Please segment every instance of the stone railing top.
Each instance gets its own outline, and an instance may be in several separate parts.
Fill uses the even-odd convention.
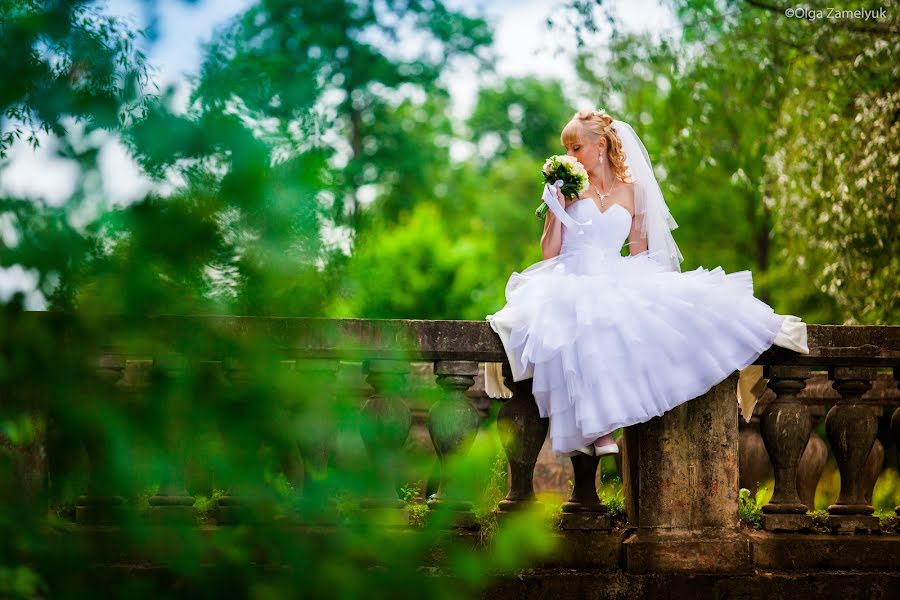
[[[499,338],[485,321],[448,320],[346,319],[202,315],[197,316],[105,317],[96,320],[103,323],[102,349],[107,352],[120,353],[147,352],[148,334],[150,343],[163,345],[201,333],[237,344],[258,341],[279,349],[288,358],[336,358],[344,360],[391,359],[416,361],[456,360],[504,362],[505,354]],[[809,356],[776,347],[767,351],[757,360],[757,364],[900,367],[900,326],[808,325]],[[49,312],[28,312],[27,316],[65,329],[69,320],[65,314]],[[227,352],[227,344],[212,346],[210,359]],[[128,331],[142,332],[140,341],[131,343]],[[70,337],[77,338],[77,333],[73,331]]]

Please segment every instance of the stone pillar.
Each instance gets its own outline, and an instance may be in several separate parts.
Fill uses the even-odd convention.
[[[464,393],[473,385],[480,364],[472,361],[434,361],[434,371],[437,382],[445,394],[433,404],[427,415],[426,424],[441,465],[441,475],[438,491],[430,496],[427,505],[432,510],[449,511],[450,517],[449,526],[477,530],[478,526],[471,502],[463,498],[448,480],[448,462],[452,456],[465,456],[471,448],[477,435],[481,418]]]
[[[113,450],[109,441],[109,436],[105,429],[110,424],[101,420],[92,420],[83,431],[83,442],[88,456],[89,468],[89,479],[86,493],[78,498],[76,505],[76,522],[80,525],[111,525],[120,523],[124,515],[124,499],[117,494],[117,483],[115,479],[114,459],[111,455]],[[120,356],[104,355],[98,359],[97,373],[101,386],[97,398],[85,398],[86,404],[95,406],[99,403],[116,402],[118,394],[117,384],[121,378],[124,370],[124,364]]]
[[[840,472],[841,487],[838,501],[828,507],[830,525],[835,533],[853,533],[859,531],[880,531],[880,520],[873,515],[874,507],[866,501],[864,490],[864,469],[877,434],[877,420],[870,407],[861,402],[862,395],[870,389],[876,373],[875,368],[861,367],[830,367],[829,372],[833,388],[841,394],[841,399],[828,412],[825,422],[827,435]]]
[[[767,405],[761,419],[761,433],[774,469],[775,484],[772,498],[762,509],[763,513],[761,521],[762,528],[771,531],[779,530],[794,531],[809,529],[812,525],[812,517],[806,514],[809,508],[800,500],[797,488],[798,470],[802,454],[807,445],[811,429],[811,419],[807,407],[796,398],[806,385],[811,373],[807,367],[783,366],[764,367],[764,376],[769,380],[768,385],[776,395],[775,400]]]
[[[628,456],[636,496],[637,532],[624,542],[626,570],[633,573],[678,572],[748,572],[753,569],[751,540],[739,530],[738,501],[738,409],[736,399],[737,374],[733,374],[705,394],[680,405],[660,416],[633,426],[637,444],[630,439],[625,444],[632,452]]]
[[[370,457],[375,478],[375,487],[368,496],[360,501],[361,508],[371,511],[370,515],[382,524],[402,526],[409,523],[403,500],[399,497],[396,487],[398,472],[398,463],[412,425],[410,408],[404,399],[410,367],[408,362],[393,360],[366,360],[363,367],[367,375],[366,381],[374,388],[374,392],[362,408],[361,436]]]
[[[533,482],[535,464],[546,437],[549,425],[549,419],[541,418],[531,390],[532,380],[528,379],[514,383],[509,363],[503,363],[504,384],[513,392],[512,398],[506,400],[498,415],[497,424],[502,444],[509,463],[509,488],[506,498],[500,501],[498,508],[500,515],[525,508],[537,502]]]
[[[184,357],[171,354],[159,355],[154,362],[153,378],[162,388],[162,411],[165,416],[159,450],[165,452],[165,467],[158,492],[149,499],[148,517],[155,523],[175,523],[188,524],[194,521],[193,507],[194,499],[187,491],[185,481],[185,445],[191,433],[184,428],[191,422],[189,414],[193,401],[182,379],[188,365]],[[220,363],[202,363],[197,369],[214,370],[221,370]]]

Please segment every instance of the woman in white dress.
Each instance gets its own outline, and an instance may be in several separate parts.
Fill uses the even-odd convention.
[[[486,318],[503,343],[515,382],[532,377],[532,389],[541,417],[549,417],[551,446],[557,456],[580,452],[597,456],[618,452],[611,434],[617,429],[648,420],[702,394],[734,372],[749,365],[773,343],[806,353],[806,326],[796,317],[779,315],[754,296],[750,271],[727,274],[719,267],[680,273],[681,254],[669,231],[677,226],[665,203],[644,146],[630,126],[600,111],[578,112],[562,131],[561,140],[568,153],[583,164],[589,175],[589,188],[577,198],[563,198],[557,186],[545,186],[544,200],[549,206],[541,243],[544,259],[511,276],[506,287],[506,306]],[[486,365],[486,389],[492,397],[512,395],[502,382],[498,364]],[[620,255],[626,239],[630,255]]]

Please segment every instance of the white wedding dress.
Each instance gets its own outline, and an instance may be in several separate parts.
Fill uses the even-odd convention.
[[[632,216],[624,206],[612,203],[603,213],[590,196],[571,203],[564,211],[577,221],[585,224],[584,234],[576,235],[563,226],[561,253],[512,274],[506,287],[506,306],[486,318],[503,343],[515,382],[532,377],[532,389],[541,417],[549,417],[551,446],[557,456],[570,453],[617,429],[648,420],[702,394],[734,372],[748,366],[773,343],[806,353],[806,326],[797,317],[777,315],[768,305],[753,296],[752,274],[747,270],[728,274],[719,267],[683,272],[665,270],[645,252],[631,257],[619,254],[631,228]],[[486,391],[494,397],[510,395],[500,379],[497,363],[486,367]]]

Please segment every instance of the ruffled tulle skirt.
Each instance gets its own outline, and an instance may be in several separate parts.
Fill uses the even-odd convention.
[[[569,453],[618,428],[644,422],[702,394],[734,372],[749,365],[773,343],[786,318],[753,296],[752,276],[748,270],[728,274],[719,267],[709,270],[702,268],[682,273],[666,271],[645,254],[625,257],[602,249],[588,247],[547,259],[511,276],[506,289],[507,305],[487,319],[504,344],[515,382],[532,377],[532,389],[541,417],[550,417],[550,440],[556,455]]]

